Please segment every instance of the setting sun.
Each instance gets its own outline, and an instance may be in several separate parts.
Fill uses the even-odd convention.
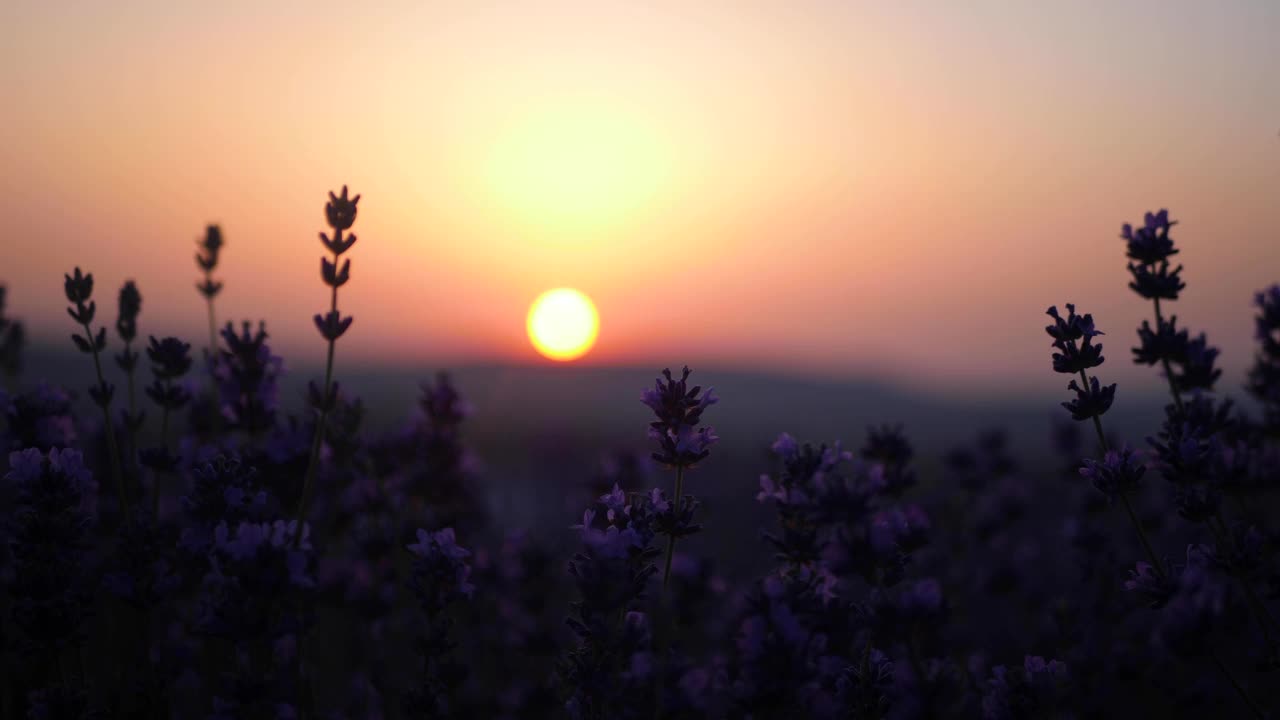
[[[547,358],[559,361],[569,361],[583,356],[592,348],[598,335],[599,319],[594,303],[584,294],[571,288],[558,288],[544,292],[531,305],[527,318],[527,332],[534,347]]]

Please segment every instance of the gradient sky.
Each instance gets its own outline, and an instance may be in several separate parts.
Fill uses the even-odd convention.
[[[1150,309],[1128,291],[1120,224],[1151,208],[1172,208],[1188,286],[1176,314],[1223,346],[1230,386],[1250,359],[1251,292],[1280,277],[1280,2],[748,2],[381,3],[377,10],[350,3],[7,2],[0,7],[0,75],[7,93],[0,121],[0,211],[7,250],[0,278],[10,289],[10,311],[60,343],[72,328],[62,310],[61,275],[77,263],[94,273],[110,320],[118,285],[134,277],[144,293],[143,331],[205,337],[192,253],[206,222],[222,223],[226,236],[220,318],[263,318],[288,358],[323,353],[309,317],[328,305],[318,272],[325,192],[345,182],[364,196],[343,307],[357,318],[339,354],[426,365],[535,361],[523,330],[528,303],[547,287],[576,286],[597,300],[602,326],[591,363],[708,363],[836,376],[877,374],[939,386],[1056,390],[1042,312],[1050,303],[1078,302],[1107,333],[1112,378],[1152,377],[1127,363],[1134,328]]]

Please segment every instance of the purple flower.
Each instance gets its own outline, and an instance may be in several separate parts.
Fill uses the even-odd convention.
[[[669,369],[664,369],[662,378],[656,379],[654,388],[643,391],[641,401],[653,410],[658,419],[650,424],[649,437],[658,443],[660,449],[651,456],[657,461],[670,467],[690,467],[709,455],[711,445],[718,440],[711,428],[698,428],[704,410],[719,401],[710,387],[704,395],[700,386],[688,387],[689,367],[684,367],[681,380],[675,380]]]
[[[1176,328],[1177,317],[1173,316],[1167,320],[1161,320],[1156,330],[1152,330],[1149,321],[1144,321],[1138,332],[1140,346],[1132,349],[1135,364],[1154,365],[1166,360],[1172,363],[1180,363],[1185,361],[1187,356],[1188,332],[1184,329],[1180,330]]]
[[[1146,469],[1137,453],[1126,446],[1118,450],[1109,450],[1101,461],[1088,458],[1083,461],[1084,465],[1079,471],[1080,475],[1090,480],[1097,489],[1113,502],[1117,496],[1129,493],[1139,487]]]
[[[457,597],[471,597],[475,588],[470,582],[471,567],[467,560],[471,553],[457,544],[453,528],[446,528],[432,533],[420,528],[416,532],[417,542],[406,547],[414,557],[414,589],[419,595],[420,602],[435,607],[443,607]],[[423,593],[431,596],[426,598]]]
[[[1074,380],[1068,384],[1068,388],[1076,393],[1077,397],[1069,402],[1063,402],[1062,406],[1070,412],[1073,419],[1082,421],[1098,417],[1106,413],[1114,401],[1116,385],[1101,386],[1097,377],[1091,377],[1088,386],[1083,388]]]
[[[1170,271],[1170,264],[1166,261],[1162,261],[1156,266],[1141,265],[1131,263],[1127,266],[1133,278],[1128,286],[1142,297],[1149,299],[1161,299],[1176,300],[1181,290],[1185,288],[1185,284],[1179,276],[1184,266],[1180,265]]]
[[[1136,229],[1126,222],[1122,227],[1121,237],[1127,241],[1128,249],[1128,257],[1141,263],[1150,265],[1166,260],[1171,256],[1178,253],[1169,234],[1171,227],[1177,223],[1168,219],[1168,210],[1162,209],[1157,213],[1146,212],[1143,227]]]
[[[252,332],[250,322],[244,321],[241,333],[237,334],[229,321],[221,333],[227,348],[216,355],[212,371],[219,388],[221,410],[223,417],[235,426],[254,433],[264,430],[273,425],[279,401],[278,381],[284,370],[283,360],[273,354],[266,342],[268,337],[264,322],[260,323],[256,333]]]

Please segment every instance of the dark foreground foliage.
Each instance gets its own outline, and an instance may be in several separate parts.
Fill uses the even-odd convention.
[[[1053,435],[1060,455],[1023,468],[1000,431],[986,431],[932,465],[920,462],[903,427],[877,426],[851,445],[778,436],[769,465],[740,484],[772,518],[760,529],[707,509],[694,495],[702,465],[715,462],[715,392],[667,369],[638,399],[653,412],[650,459],[622,458],[591,480],[598,498],[578,516],[551,528],[501,528],[490,513],[464,432],[470,409],[445,374],[422,387],[419,413],[396,432],[368,434],[362,404],[342,390],[335,373],[336,350],[353,320],[339,310],[339,289],[349,284],[359,198],[343,190],[326,203],[321,274],[330,302],[313,320],[327,352],[325,378],[311,383],[302,416],[282,409],[278,384],[284,369],[263,323],[216,323],[222,230],[209,226],[196,257],[210,334],[202,352],[183,339],[144,336],[143,294],[131,280],[120,289],[113,341],[90,275],[76,268],[63,282],[94,413],[73,414],[75,392],[43,384],[19,385],[24,327],[0,311],[0,366],[14,390],[0,395],[4,472],[0,490],[0,697],[2,718],[922,718],[1267,717],[1280,703],[1280,535],[1271,515],[1280,478],[1280,285],[1256,296],[1258,352],[1245,385],[1261,412],[1251,417],[1218,393],[1217,349],[1166,313],[1185,285],[1165,210],[1123,228],[1134,292],[1152,307],[1138,331],[1131,358],[1165,377],[1170,392],[1164,422],[1147,437],[1121,438],[1109,433],[1105,416],[1125,395],[1105,380],[1102,322],[1070,305],[1048,309],[1051,363],[1070,393]],[[754,573],[729,576],[692,540],[717,533],[753,561]]]

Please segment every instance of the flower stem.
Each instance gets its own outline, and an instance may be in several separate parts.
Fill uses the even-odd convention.
[[[1180,414],[1183,410],[1183,404],[1174,378],[1168,357],[1162,357],[1161,360],[1163,367],[1175,405]],[[1160,299],[1157,297],[1153,299],[1155,315],[1157,322],[1157,326],[1156,330],[1158,334],[1163,326],[1163,319],[1160,304]]]
[[[167,404],[162,407],[161,438],[161,445],[167,458],[169,449],[168,440],[168,430],[169,408]],[[153,522],[158,522],[161,492],[161,473],[156,473],[154,492],[152,507],[152,518]],[[171,381],[167,380],[164,382],[166,398],[170,396]]]
[[[324,384],[322,390],[322,401],[318,416],[310,452],[309,460],[296,515],[296,526],[294,540],[294,548],[300,545],[304,518],[311,500],[312,489],[318,470],[319,458],[328,411],[328,402],[332,381],[336,342],[336,338],[331,338],[328,342],[326,369]],[[331,313],[337,312],[338,287],[334,284],[331,288]],[[335,267],[338,262],[338,255],[335,251],[333,258]],[[340,230],[334,237],[341,238]]]
[[[1153,567],[1162,578],[1166,576],[1164,569],[1150,543],[1139,519],[1134,511],[1126,493],[1122,492],[1119,495],[1123,505],[1136,531]],[[1093,421],[1100,445],[1104,454],[1109,452],[1110,448],[1105,435],[1099,415],[1093,415]],[[1080,374],[1087,388],[1089,380],[1085,371],[1081,369]]]
[[[676,540],[674,533],[669,538],[664,567],[663,582],[663,592],[665,593],[668,587],[672,562]],[[677,517],[680,511],[680,504],[682,496],[682,490],[685,467],[682,465],[677,465],[676,472],[675,495],[673,500]]]
[[[110,413],[110,402],[102,406],[104,418],[104,433],[106,437],[110,459],[112,476],[117,488],[123,515],[126,521],[131,514],[129,498],[124,485],[119,449],[117,445],[113,424]],[[91,328],[87,322],[83,324],[91,349],[100,390],[105,392],[106,385],[99,353]]]
[[[208,351],[211,357],[217,350],[217,334],[214,304],[214,300],[212,295],[206,295],[207,305],[207,311],[209,327],[209,340]],[[211,285],[212,281],[212,275],[211,270],[205,270],[206,285]]]
[[[1263,711],[1256,704],[1216,653],[1211,653],[1212,659],[1219,670],[1224,677],[1232,686],[1241,699],[1248,707],[1255,717],[1261,719],[1266,717]]]

